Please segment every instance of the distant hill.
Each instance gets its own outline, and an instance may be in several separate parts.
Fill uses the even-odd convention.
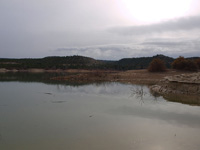
[[[132,58],[125,58],[118,61],[117,63],[119,66],[120,67],[121,67],[126,70],[129,69],[127,70],[132,69],[143,69],[148,67],[150,62],[155,58],[159,58],[165,62],[167,68],[170,68],[170,64],[175,60],[173,58],[162,55],[157,55],[152,57],[148,57]]]
[[[68,56],[64,57],[54,56],[50,56],[52,57],[47,57],[39,59],[0,59],[0,68],[14,69],[25,69],[34,68],[53,69],[80,69],[78,68],[85,69],[92,69],[104,63],[102,62],[89,57],[79,56]]]
[[[170,69],[171,64],[174,60],[174,58],[162,55],[155,55],[157,56],[149,57],[129,58],[124,58],[120,60],[116,61],[106,60],[96,60],[92,58],[88,57],[80,56],[67,56],[63,57],[55,56],[48,57],[36,59],[27,59],[29,58],[23,59],[11,59],[1,58],[0,61],[0,68],[13,69],[28,69],[33,68],[54,69],[104,69],[121,70],[140,69],[144,69],[148,67],[150,62],[155,58],[159,58],[164,61],[168,69],[169,67]],[[194,57],[192,58],[186,58],[189,59],[195,59],[198,57]]]

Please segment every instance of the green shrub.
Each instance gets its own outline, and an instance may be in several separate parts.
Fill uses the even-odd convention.
[[[154,58],[150,64],[149,63],[148,71],[151,72],[161,72],[166,71],[166,67],[164,62],[160,59],[159,58],[155,58],[155,60]]]

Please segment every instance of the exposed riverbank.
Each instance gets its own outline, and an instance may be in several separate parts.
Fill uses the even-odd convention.
[[[38,73],[53,72],[59,72],[74,73],[80,73],[93,72],[89,70],[79,69],[69,69],[65,70],[59,69],[53,69],[55,70],[51,69],[47,70],[49,69],[39,69],[35,68],[29,69],[19,69],[21,70],[15,69],[11,69],[11,70],[3,68],[0,68],[0,73],[13,72],[23,72]]]
[[[176,94],[194,95],[200,95],[200,72],[196,72],[196,73],[185,74],[171,76],[167,76],[162,80],[161,81],[162,84],[158,84],[151,86],[151,90],[154,92],[156,92],[163,95]]]
[[[119,82],[137,84],[143,84],[152,85],[157,84],[161,81],[166,77],[169,76],[180,75],[184,73],[187,74],[191,73],[189,72],[184,72],[170,69],[165,72],[161,72],[153,73],[149,72],[145,69],[139,70],[117,71],[109,70],[91,70],[75,69],[71,69],[63,70],[59,69],[55,70],[35,69],[20,70],[12,69],[14,70],[0,69],[0,73],[13,72],[21,72],[40,73],[46,73],[50,72],[50,73],[54,72],[61,73],[69,73],[68,75],[64,76],[56,76],[50,79],[55,80],[71,81],[82,82],[89,82],[102,81],[115,82]]]
[[[161,95],[170,101],[175,101],[183,103],[191,104],[196,105],[200,105],[200,97],[199,99],[200,91],[200,86],[199,82],[200,76],[200,72],[192,73],[191,72],[179,71],[170,69],[164,72],[151,73],[144,69],[142,70],[116,71],[106,70],[82,70],[78,69],[62,70],[48,70],[40,69],[18,70],[12,70],[0,69],[0,73],[3,75],[2,79],[7,80],[13,80],[19,78],[12,75],[19,75],[21,81],[27,81],[26,77],[31,80],[37,81],[44,81],[50,83],[58,82],[61,84],[69,84],[78,85],[95,83],[100,82],[116,82],[132,84],[145,85],[149,86],[153,95],[157,96]],[[7,74],[11,75],[11,77],[7,77]],[[24,76],[23,74],[27,74]],[[39,76],[39,80],[38,79]]]
[[[84,71],[80,72],[76,70],[69,71],[67,72],[72,72],[76,74],[73,74],[65,76],[60,76],[52,78],[54,80],[77,81],[75,82],[90,82],[101,81],[114,82],[118,82],[134,84],[141,84],[152,85],[160,83],[166,76],[169,76],[180,75],[184,72],[180,71],[172,70],[171,69],[166,71],[167,72],[161,72],[153,73],[149,72],[145,69],[141,69],[143,70],[139,70],[119,71],[108,71],[100,70]],[[185,72],[186,74],[190,72]]]

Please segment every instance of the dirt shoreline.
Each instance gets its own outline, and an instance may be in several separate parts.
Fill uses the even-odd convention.
[[[57,76],[53,78],[50,79],[55,80],[63,80],[67,81],[86,82],[104,81],[113,82],[118,82],[134,84],[143,84],[152,85],[157,84],[167,76],[171,76],[190,73],[191,72],[176,71],[178,70],[169,69],[165,72],[159,72],[153,73],[149,72],[145,69],[139,70],[117,71],[107,70],[94,70],[74,69],[62,70],[60,69],[56,70],[52,70],[38,69],[36,68],[24,70],[20,70],[12,69],[14,70],[9,70],[2,68],[1,67],[0,72],[0,73],[13,72],[21,72],[40,73],[51,73],[55,72],[60,73],[64,72],[65,73],[72,73],[71,75],[63,76]]]
[[[165,72],[161,72],[153,73],[149,72],[145,69],[141,69],[143,70],[138,70],[118,71],[112,71],[98,70],[94,70],[86,71],[82,70],[82,72],[81,72],[77,70],[71,70],[67,72],[74,73],[78,73],[76,74],[65,76],[60,76],[52,78],[54,80],[63,80],[67,81],[84,82],[96,82],[100,81],[115,82],[127,83],[132,84],[141,84],[152,85],[157,84],[163,80],[166,76],[170,76],[179,75],[184,73],[186,74],[190,72],[186,72],[178,71],[170,69]]]
[[[65,72],[74,73],[78,73],[93,72],[89,70],[79,69],[72,69],[64,70],[58,69],[54,70],[52,69],[48,70],[44,69],[39,69],[35,68],[29,69],[23,69],[17,70],[19,69],[13,69],[9,70],[4,68],[0,68],[0,73],[13,72],[27,72],[34,73],[38,73],[51,72],[49,73],[54,72]]]

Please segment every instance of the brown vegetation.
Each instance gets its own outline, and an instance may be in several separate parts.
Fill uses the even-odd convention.
[[[153,59],[148,68],[148,71],[153,72],[161,72],[166,71],[166,68],[164,63],[161,59],[157,58],[156,58],[154,59]]]
[[[200,69],[200,58],[198,59],[195,60],[195,61],[199,69]]]
[[[193,71],[197,71],[198,69],[197,63],[196,62],[192,60],[188,60],[181,56],[177,58],[177,60],[176,58],[172,64],[172,68],[174,69],[181,70]]]

